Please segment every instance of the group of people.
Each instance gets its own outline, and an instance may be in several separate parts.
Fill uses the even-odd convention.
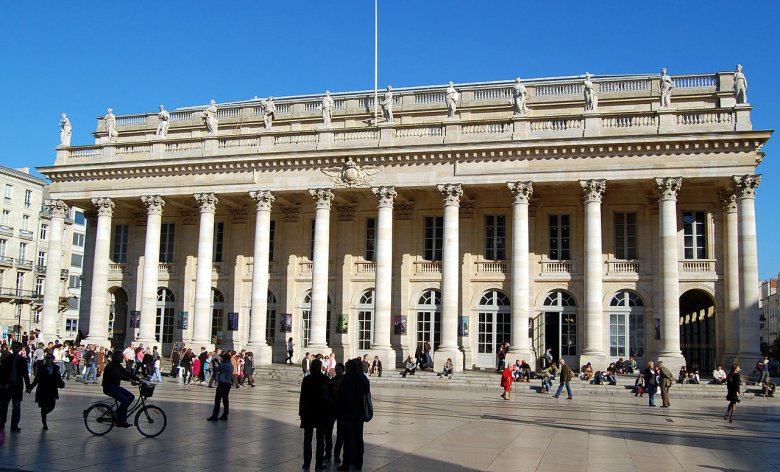
[[[195,355],[191,349],[183,346],[172,350],[170,358],[171,362],[171,368],[170,377],[180,379],[184,385],[191,385],[196,377],[196,382],[202,384],[208,382],[208,387],[213,388],[217,378],[217,373],[214,367],[224,360],[228,353],[232,368],[231,385],[235,388],[240,388],[246,386],[254,387],[254,353],[244,350],[238,352],[234,350],[224,351],[218,348],[213,351],[207,351],[205,347],[201,347],[199,354]]]

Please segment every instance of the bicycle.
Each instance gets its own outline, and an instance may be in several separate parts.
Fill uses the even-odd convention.
[[[141,382],[137,384],[139,388],[139,395],[128,409],[127,417],[131,418],[135,413],[134,425],[143,436],[151,438],[158,436],[163,432],[167,424],[167,418],[164,412],[160,407],[146,403],[146,399],[152,397],[155,387],[153,383]],[[95,402],[83,412],[85,426],[90,433],[97,436],[105,435],[113,429],[117,422],[116,410],[119,403],[114,399],[106,399]]]

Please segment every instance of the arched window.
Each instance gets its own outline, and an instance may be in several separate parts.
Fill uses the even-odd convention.
[[[569,294],[565,292],[561,291],[551,291],[547,296],[543,304],[545,306],[571,307],[575,307],[576,303],[573,297]]]
[[[417,343],[430,342],[434,350],[439,346],[441,334],[441,293],[435,289],[427,289],[421,294],[415,307],[416,319]]]
[[[610,324],[610,357],[615,359],[633,357],[644,357],[645,345],[645,327],[644,304],[639,294],[630,290],[621,290],[614,295],[610,302],[609,316]]]
[[[211,306],[212,312],[212,326],[211,332],[212,340],[215,345],[220,345],[224,339],[225,329],[224,295],[216,289],[212,289],[212,302]]]
[[[502,292],[494,290],[484,292],[477,307],[477,324],[478,334],[477,343],[480,366],[485,366],[489,367],[494,365],[497,346],[505,342],[511,342],[511,327],[510,323],[511,315],[509,298]]]
[[[173,342],[174,315],[175,309],[175,297],[171,291],[164,287],[158,289],[157,293],[156,318],[157,321],[155,335],[156,340],[164,344]]]
[[[268,290],[267,299],[266,340],[269,344],[273,345],[275,341],[275,334],[276,332],[275,327],[277,316],[277,301],[275,296]]]
[[[311,290],[309,290],[304,297],[301,309],[302,316],[301,347],[308,347],[310,339],[311,327]],[[331,333],[331,299],[328,294],[328,306],[326,316],[326,344],[330,345]]]
[[[374,299],[375,293],[374,289],[368,289],[361,296],[357,308],[357,313],[358,317],[357,324],[357,341],[358,349],[370,349],[372,343],[373,335]]]
[[[572,295],[561,290],[554,290],[547,295],[543,303],[544,319],[544,339],[535,341],[537,350],[543,352],[548,347],[552,348],[555,359],[562,357],[571,362],[573,357],[577,355],[577,320],[576,301]]]

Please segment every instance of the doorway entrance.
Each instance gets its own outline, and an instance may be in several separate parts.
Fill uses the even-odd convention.
[[[698,289],[694,289],[684,292],[680,298],[680,333],[681,351],[689,367],[698,366],[702,372],[710,372],[715,368],[716,358],[715,303],[711,296],[705,291]]]
[[[557,290],[549,293],[543,303],[543,311],[534,322],[534,330],[542,330],[542,333],[534,332],[535,347],[537,355],[537,363],[547,347],[551,348],[554,360],[563,359],[572,366],[577,366],[578,357],[577,324],[577,313],[576,302],[571,295],[563,291]]]
[[[478,335],[477,344],[477,363],[479,367],[488,368],[496,367],[496,355],[499,345],[505,342],[511,342],[510,336],[511,330],[510,321],[511,317],[509,297],[495,289],[484,293],[478,305],[477,320]]]

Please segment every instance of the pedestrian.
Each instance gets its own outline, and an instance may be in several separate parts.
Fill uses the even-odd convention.
[[[124,355],[122,351],[117,350],[112,355],[111,362],[108,363],[105,369],[102,381],[102,387],[103,393],[109,396],[117,401],[119,405],[116,409],[116,427],[127,428],[131,426],[127,421],[127,414],[128,408],[135,398],[133,394],[127,390],[121,387],[121,380],[139,382],[140,380],[131,370],[122,368],[122,362],[124,360]]]
[[[556,393],[556,394],[552,397],[558,399],[565,385],[568,395],[567,399],[570,400],[573,398],[572,389],[571,391],[570,383],[573,377],[573,373],[563,358],[559,359],[560,367],[560,375],[559,373],[560,383]]]
[[[88,345],[83,357],[85,369],[82,381],[83,384],[87,384],[89,379],[89,375],[91,372],[93,380],[92,384],[97,384],[97,373],[96,364],[95,345]]]
[[[200,367],[197,376],[200,383],[205,382],[206,376],[206,362],[208,358],[208,353],[205,347],[201,347],[201,351],[198,356]]]
[[[670,408],[669,394],[669,390],[671,386],[674,382],[674,378],[671,372],[663,365],[663,361],[658,360],[658,366],[662,399],[663,404],[662,405],[663,408]]]
[[[27,360],[19,353],[22,348],[22,344],[16,341],[12,343],[11,350],[12,354],[4,358],[0,364],[0,429],[4,429],[7,418],[8,403],[12,401],[11,431],[20,432],[19,424],[21,413],[21,403],[25,386],[29,390],[30,384]]]
[[[249,385],[254,388],[255,386],[255,382],[253,376],[254,371],[254,367],[253,352],[247,352],[244,357],[244,363],[243,370],[245,382]]]
[[[231,352],[225,351],[222,356],[221,362],[212,370],[217,381],[217,387],[212,414],[206,421],[215,421],[220,420],[227,421],[229,412],[229,395],[233,380],[233,366],[231,362]],[[220,405],[221,400],[223,407],[223,413],[219,417]]]
[[[311,358],[311,354],[308,352],[306,352],[305,356],[302,361],[301,364],[303,375],[306,376],[310,374],[311,362],[312,362]]]
[[[184,384],[188,384],[191,382],[193,373],[193,356],[192,352],[190,348],[188,348],[182,357],[180,364],[183,369],[182,378]]]
[[[220,364],[222,352],[218,347],[212,355],[211,366],[211,374],[208,386],[208,388],[214,388],[213,384],[217,379],[216,371],[216,367]]]
[[[654,398],[657,388],[657,383],[655,366],[653,361],[649,361],[647,364],[647,368],[643,371],[644,380],[645,384],[645,388],[648,394],[649,402],[649,407],[655,407]]]
[[[294,348],[295,344],[292,337],[289,337],[287,344],[287,357],[285,361],[285,363],[290,362],[288,363],[293,364],[292,360],[294,352]]]
[[[346,371],[339,388],[337,408],[337,416],[344,427],[344,455],[342,464],[336,470],[343,471],[349,470],[350,466],[358,470],[362,469],[364,450],[363,429],[365,420],[364,413],[364,407],[366,399],[370,394],[370,384],[368,378],[362,374],[361,359],[357,358],[347,362]]]
[[[154,382],[155,380],[161,384],[163,381],[161,374],[161,359],[159,356],[152,362],[154,362],[153,367],[153,372],[150,381]]]
[[[335,464],[341,464],[340,455],[343,444],[343,427],[338,420],[335,407],[331,413],[326,424],[325,437],[325,456],[322,463],[327,463],[331,462],[331,451],[333,454],[333,459]],[[334,369],[334,376],[328,380],[328,386],[331,395],[336,403],[338,402],[338,394],[340,385],[343,378],[345,368],[342,363],[336,363]],[[333,444],[333,435],[334,423],[337,427],[335,448]]]
[[[39,405],[43,430],[48,430],[47,419],[47,415],[54,410],[58,397],[58,389],[66,387],[62,379],[59,367],[54,364],[55,356],[51,353],[46,353],[45,358],[44,365],[39,368],[33,381],[27,389],[28,394],[36,387],[35,401]]]
[[[171,370],[169,374],[169,377],[177,378],[179,375],[179,370],[181,359],[181,354],[178,349],[174,346],[171,352],[171,358],[170,356],[171,364]]]
[[[135,361],[135,348],[133,343],[132,342],[123,352],[126,367],[127,371],[132,369]]]
[[[513,370],[515,365],[514,364],[510,367],[506,367],[503,371],[500,382],[500,386],[503,387],[504,391],[500,396],[505,400],[510,400],[511,392],[511,386],[514,379]],[[503,349],[503,346],[500,348]]]
[[[299,401],[300,428],[304,429],[303,452],[304,459],[303,470],[310,470],[312,455],[312,441],[314,432],[316,431],[316,443],[315,470],[322,470],[324,460],[325,434],[330,417],[334,408],[334,402],[327,384],[328,379],[322,372],[322,360],[314,359],[311,363],[310,375],[304,377],[301,386]]]
[[[728,420],[730,424],[733,419],[733,415],[736,410],[736,404],[740,402],[740,387],[741,381],[739,373],[741,369],[739,365],[735,363],[732,365],[731,370],[727,378],[727,394],[726,398],[729,402],[726,412],[724,416],[724,420]]]

